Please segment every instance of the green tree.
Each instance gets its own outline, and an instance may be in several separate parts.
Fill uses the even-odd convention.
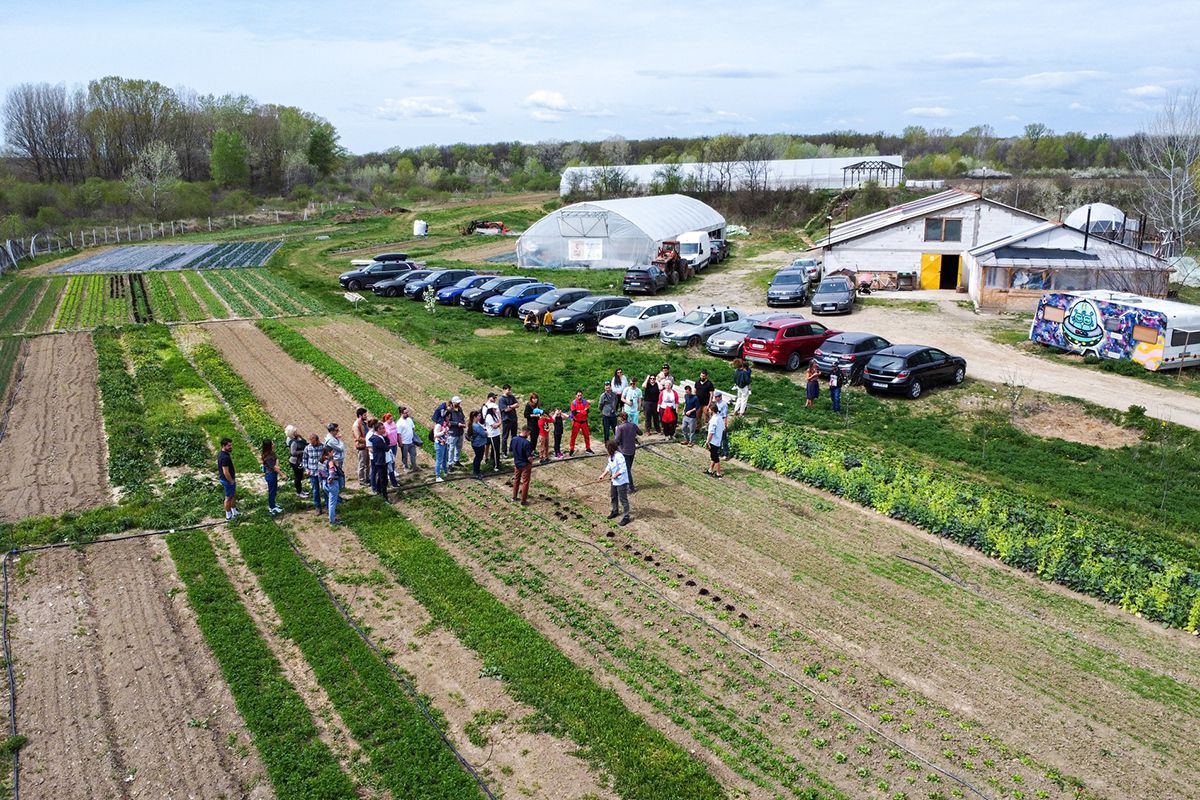
[[[341,157],[342,151],[337,141],[338,137],[336,131],[331,125],[323,124],[314,127],[309,137],[307,152],[309,164],[315,168],[322,177],[327,176],[333,171]]]
[[[243,187],[249,183],[249,151],[241,134],[237,132],[221,129],[214,132],[210,160],[210,168],[213,179],[220,187]]]

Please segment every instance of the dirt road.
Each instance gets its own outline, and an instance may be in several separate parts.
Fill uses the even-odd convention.
[[[1077,398],[1125,412],[1131,404],[1144,406],[1149,416],[1200,430],[1200,398],[1123,376],[1093,371],[1048,361],[992,341],[988,328],[999,323],[996,317],[975,314],[956,305],[966,296],[947,291],[876,293],[872,298],[901,300],[930,299],[937,303],[937,312],[920,312],[883,306],[859,306],[851,315],[815,317],[832,329],[874,332],[896,343],[930,344],[967,359],[968,376],[998,383],[1015,382],[1037,391]],[[711,303],[731,305],[752,313],[771,311],[777,313],[783,309],[767,309],[764,294],[748,285],[748,277],[765,269],[760,263],[735,264],[720,280],[706,280],[679,298],[685,308]],[[786,309],[810,318],[809,307]]]

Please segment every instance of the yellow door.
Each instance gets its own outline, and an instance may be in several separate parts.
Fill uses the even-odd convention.
[[[940,286],[941,274],[941,260],[942,258],[940,254],[923,254],[922,259],[919,285],[921,289],[938,289]]]

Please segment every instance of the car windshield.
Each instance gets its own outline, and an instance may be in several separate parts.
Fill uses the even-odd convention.
[[[842,354],[854,352],[855,347],[854,343],[831,339],[826,341],[822,344],[820,349],[827,354]]]
[[[843,280],[841,281],[823,281],[816,290],[816,294],[825,294],[844,293],[849,291],[849,283]]]
[[[528,284],[517,284],[510,287],[503,292],[503,296],[513,297],[520,296],[525,291]]]
[[[891,355],[875,355],[869,361],[867,367],[872,370],[876,370],[899,371],[905,367],[905,361],[902,357]]]
[[[816,261],[813,259],[809,259],[806,258],[802,259],[797,259],[792,262],[791,267],[807,267],[816,266]]]
[[[680,251],[682,255],[693,255],[699,252],[700,247],[699,243],[685,242],[680,244]]]
[[[698,325],[702,323],[707,319],[708,313],[700,310],[693,310],[677,321],[680,323],[687,325]]]
[[[470,277],[463,278],[454,284],[454,288],[466,288],[471,287],[476,280],[477,280],[476,276],[468,276]]]
[[[751,320],[741,320],[725,328],[727,333],[740,334],[750,333],[754,326],[754,322]]]
[[[416,282],[428,277],[431,274],[427,271],[415,271],[410,273],[405,277],[400,278],[396,280],[406,280],[410,282]]]
[[[646,307],[630,305],[625,307],[618,312],[617,312],[616,316],[632,318],[639,318]]]
[[[548,304],[555,302],[558,297],[558,292],[555,290],[549,290],[542,293],[535,298],[536,302]]]
[[[777,329],[771,327],[755,324],[750,333],[753,338],[768,340],[775,340],[777,333]]]
[[[774,286],[797,285],[808,281],[801,273],[795,272],[777,274],[770,285]]]
[[[501,278],[495,278],[485,282],[478,287],[475,287],[484,290],[488,290],[497,289],[504,284],[507,279]]]
[[[597,301],[591,298],[585,298],[576,301],[567,306],[567,310],[578,312],[583,312],[590,311],[592,307]]]

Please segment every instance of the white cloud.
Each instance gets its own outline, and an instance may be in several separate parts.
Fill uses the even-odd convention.
[[[561,92],[542,89],[532,93],[525,98],[522,105],[530,110],[530,118],[539,122],[562,122],[568,114],[594,118],[615,116],[614,112],[606,108],[596,107],[578,107],[569,102]]]
[[[462,102],[451,98],[436,96],[414,96],[402,98],[387,98],[374,111],[374,116],[387,120],[395,120],[405,118],[447,118],[474,124],[480,122],[476,114],[484,110],[480,105],[470,102]]]
[[[728,79],[750,79],[779,77],[781,73],[771,70],[753,69],[733,66],[726,64],[718,64],[694,69],[646,69],[636,70],[635,74],[643,77],[662,78],[705,78]]]
[[[525,98],[523,105],[528,108],[541,109],[558,112],[574,110],[561,92],[541,89],[532,93]]]
[[[552,111],[538,108],[530,112],[530,117],[534,120],[539,122],[552,123],[562,122],[563,118],[562,114]]]
[[[951,109],[940,106],[920,106],[906,109],[904,113],[909,116],[931,118],[935,118],[939,119],[954,116],[957,112]]]
[[[1007,59],[993,55],[974,52],[959,52],[946,54],[932,58],[933,62],[947,67],[968,68],[979,68],[1001,66],[1010,63]]]
[[[1082,103],[1076,101],[1069,104],[1068,109],[1069,110],[1085,112],[1093,111],[1091,107]]]
[[[1158,98],[1163,97],[1167,94],[1167,90],[1162,86],[1151,84],[1130,88],[1125,90],[1126,94],[1134,97],[1143,98]]]
[[[1068,89],[1089,81],[1094,81],[1106,76],[1104,72],[1093,70],[1076,70],[1071,71],[1039,72],[1015,78],[995,78],[984,80],[984,84],[1006,86],[1029,91],[1048,91]]]

